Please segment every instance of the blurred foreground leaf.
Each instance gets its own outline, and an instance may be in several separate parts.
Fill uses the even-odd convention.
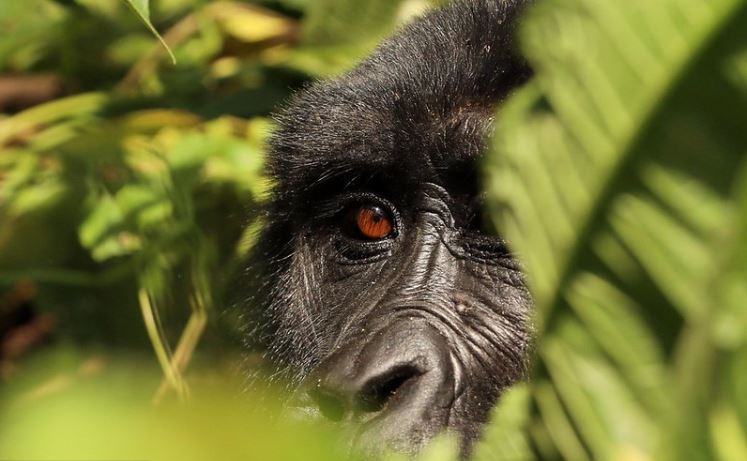
[[[349,460],[337,439],[339,435],[332,430],[278,419],[279,405],[272,393],[256,391],[242,394],[238,385],[226,376],[215,375],[194,388],[191,400],[187,403],[167,402],[157,406],[150,405],[148,397],[158,380],[158,370],[143,367],[143,360],[88,358],[60,351],[50,356],[39,358],[27,366],[25,383],[0,390],[3,411],[0,415],[0,459],[86,459],[221,460]],[[50,374],[50,366],[57,370]],[[59,367],[61,360],[67,366]]]
[[[747,108],[747,87],[744,70],[747,63],[747,2],[740,0],[685,0],[605,2],[586,0],[549,0],[532,9],[523,31],[524,48],[538,74],[533,82],[514,96],[499,114],[501,125],[489,163],[488,183],[494,220],[524,263],[538,312],[538,362],[531,386],[532,416],[514,437],[529,437],[538,459],[651,459],[670,460],[743,459],[747,428],[747,402],[734,385],[745,382],[747,348],[747,132],[743,127]]]

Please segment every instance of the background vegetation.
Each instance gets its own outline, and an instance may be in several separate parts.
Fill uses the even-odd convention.
[[[340,459],[339,432],[269,421],[275,404],[265,393],[237,401],[232,383],[240,351],[235,311],[227,308],[258,225],[257,212],[266,184],[261,177],[263,142],[270,127],[267,114],[303,83],[346,70],[397,25],[430,5],[423,1],[282,0],[255,2],[80,0],[25,0],[0,3],[0,311],[0,459]],[[747,3],[743,0],[675,0],[611,2],[588,0],[546,0],[532,10],[520,37],[538,76],[500,109],[501,126],[485,171],[493,218],[524,261],[537,304],[537,365],[531,383],[518,386],[502,401],[476,455],[477,459],[747,460],[747,134]],[[423,459],[453,459],[453,443],[444,438]],[[177,64],[146,26],[159,30]]]

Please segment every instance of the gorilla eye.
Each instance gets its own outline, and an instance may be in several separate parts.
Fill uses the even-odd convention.
[[[380,240],[391,236],[393,232],[393,222],[389,213],[382,207],[375,205],[367,204],[353,208],[348,216],[348,229],[355,237],[368,240]]]

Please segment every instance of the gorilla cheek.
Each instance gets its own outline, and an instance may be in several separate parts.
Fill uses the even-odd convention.
[[[490,409],[503,388],[521,375],[520,362],[513,359],[522,355],[521,327],[512,323],[518,320],[501,314],[521,310],[521,306],[500,306],[501,297],[520,290],[495,281],[489,274],[501,268],[475,269],[475,263],[464,256],[456,256],[445,244],[443,221],[428,215],[420,224],[419,230],[408,242],[409,251],[394,251],[388,258],[365,262],[341,262],[334,254],[319,258],[332,248],[321,242],[316,250],[308,248],[300,253],[315,254],[316,263],[297,269],[305,271],[304,280],[315,282],[315,306],[308,306],[317,336],[322,342],[317,360],[322,360],[305,381],[304,389],[327,420],[358,424],[355,446],[371,453],[384,447],[410,453],[417,452],[427,441],[443,430],[452,430],[460,434],[466,451],[478,436],[480,425],[487,420]]]

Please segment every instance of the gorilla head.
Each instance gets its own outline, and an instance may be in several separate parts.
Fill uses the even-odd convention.
[[[329,419],[356,423],[356,446],[372,452],[382,447],[413,453],[433,436],[446,430],[458,433],[467,452],[503,389],[522,377],[532,333],[528,321],[532,305],[518,266],[500,237],[484,232],[481,217],[482,197],[478,185],[480,160],[496,106],[530,74],[522,59],[515,55],[512,41],[519,4],[516,0],[463,0],[424,16],[381,45],[373,55],[343,77],[315,85],[298,95],[280,116],[269,159],[270,173],[275,182],[266,227],[255,256],[264,264],[262,327],[269,358],[283,376],[299,386],[319,413]]]

